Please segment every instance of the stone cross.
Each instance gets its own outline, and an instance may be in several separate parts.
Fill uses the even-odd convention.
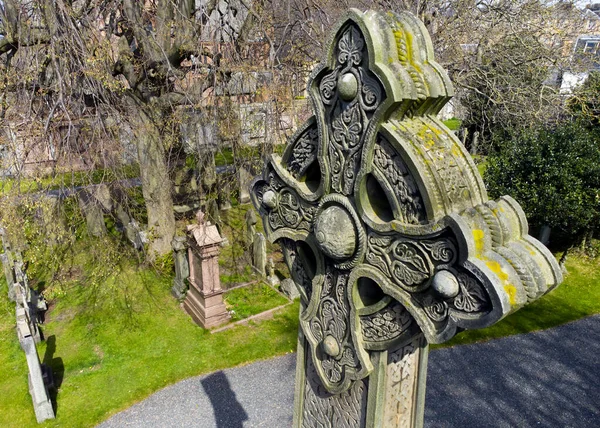
[[[223,291],[220,285],[218,257],[220,251],[222,240],[215,225],[205,221],[203,212],[199,211],[197,215],[197,224],[188,226],[189,289],[186,293],[183,308],[191,315],[195,322],[204,328],[210,328],[227,321],[230,317],[223,301]]]
[[[491,202],[475,165],[459,139],[435,116],[453,95],[453,87],[444,69],[434,60],[432,43],[424,25],[414,15],[351,10],[334,29],[324,62],[311,73],[308,90],[315,113],[292,137],[282,156],[272,155],[263,172],[252,184],[252,200],[261,215],[268,240],[280,243],[293,279],[301,295],[301,305],[294,415],[294,427],[419,427],[423,420],[428,343],[443,343],[462,330],[488,327],[556,286],[563,278],[553,255],[528,233],[527,221],[519,203],[507,196]]]

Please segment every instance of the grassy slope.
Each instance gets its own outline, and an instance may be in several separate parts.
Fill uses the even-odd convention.
[[[137,281],[141,284],[133,302],[133,312],[125,312],[119,305],[94,310],[80,311],[87,306],[85,301],[63,300],[48,316],[51,320],[43,327],[46,338],[55,337],[56,349],[52,360],[53,370],[58,371],[64,366],[64,377],[58,396],[57,420],[46,423],[42,426],[80,427],[92,426],[114,413],[127,407],[166,385],[191,376],[291,352],[295,349],[298,307],[297,303],[286,308],[272,320],[262,322],[258,325],[242,326],[216,334],[211,334],[195,325],[169,294],[170,282],[146,272],[142,274],[129,272],[119,281]],[[36,425],[30,398],[27,391],[27,368],[24,355],[19,348],[13,326],[14,316],[12,307],[6,302],[4,286],[1,290],[2,310],[0,317],[0,365],[2,373],[0,381],[0,427],[23,427]],[[37,349],[41,359],[45,358],[46,342]]]
[[[294,351],[296,338],[298,303],[285,308],[272,320],[211,335],[194,324],[169,295],[170,281],[147,272],[139,273],[129,271],[116,279],[129,288],[129,311],[124,311],[120,303],[92,309],[84,299],[76,299],[78,293],[73,292],[47,315],[50,320],[44,328],[46,338],[55,337],[56,347],[52,361],[55,371],[64,365],[64,378],[58,396],[57,419],[43,426],[92,426],[165,386],[188,377]],[[600,261],[577,260],[574,256],[567,265],[570,272],[564,284],[547,296],[489,329],[462,333],[447,346],[546,328],[600,312]],[[0,427],[19,427],[36,426],[27,386],[27,370],[24,355],[19,348],[14,330],[14,309],[6,300],[6,289],[4,284],[0,289],[0,416]],[[42,344],[39,349],[40,359],[44,356],[47,344]]]

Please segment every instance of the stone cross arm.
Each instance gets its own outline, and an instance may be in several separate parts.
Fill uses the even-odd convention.
[[[251,197],[262,218],[268,240],[281,243],[285,258],[301,296],[299,363],[296,391],[295,426],[396,426],[403,420],[410,426],[419,424],[418,385],[423,380],[427,344],[447,341],[459,331],[489,326],[555,287],[563,278],[553,255],[528,233],[527,219],[518,203],[508,196],[490,202],[476,166],[457,137],[435,116],[454,93],[446,72],[434,60],[432,43],[424,26],[414,15],[351,10],[333,31],[326,57],[310,76],[309,88],[314,114],[291,139],[282,157],[273,155],[261,175],[253,181]],[[409,365],[413,371],[410,398],[401,398],[402,382],[392,382]]]

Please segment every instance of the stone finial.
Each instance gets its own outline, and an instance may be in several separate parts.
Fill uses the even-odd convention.
[[[198,210],[196,214],[196,219],[197,225],[204,225],[205,223],[205,214],[203,211],[199,210]]]
[[[364,426],[396,418],[395,409],[405,405],[411,410],[403,418],[408,426],[419,425],[423,406],[393,401],[403,393],[401,382],[391,382],[400,364],[415,368],[408,387],[416,397],[424,394],[415,385],[424,384],[427,343],[443,343],[462,330],[489,326],[555,287],[563,278],[553,255],[528,233],[527,219],[518,203],[508,196],[490,202],[476,166],[459,139],[435,116],[455,93],[445,70],[434,60],[433,47],[425,26],[414,15],[351,10],[333,31],[325,60],[311,74],[308,88],[315,114],[292,136],[282,157],[272,155],[261,176],[252,181],[252,201],[262,217],[267,239],[281,243],[287,264],[301,294],[299,361],[301,369],[297,380],[295,426],[314,426],[332,422],[327,413],[340,415],[339,426]]]

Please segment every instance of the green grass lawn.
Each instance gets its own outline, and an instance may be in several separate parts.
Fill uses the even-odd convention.
[[[169,294],[170,280],[158,277],[150,272],[128,270],[113,279],[128,288],[128,300],[109,305],[101,304],[95,308],[85,298],[85,290],[71,290],[47,315],[48,322],[43,329],[47,341],[38,347],[39,359],[48,361],[63,380],[58,393],[57,419],[41,426],[82,427],[93,426],[118,411],[124,409],[155,391],[184,378],[291,352],[295,350],[299,308],[297,302],[276,314],[274,319],[213,334],[195,325]],[[27,388],[27,367],[24,354],[19,347],[14,327],[14,306],[7,302],[5,283],[0,289],[0,368],[0,427],[20,427],[37,426]],[[45,356],[48,347],[51,354]]]
[[[443,121],[443,122],[450,130],[454,131],[458,131],[460,128],[462,121],[459,119],[454,117],[449,119]]]
[[[14,178],[3,178],[0,182],[0,196],[5,196],[11,193],[28,193],[46,190],[57,189],[65,187],[83,186],[92,184],[105,183],[128,178],[134,178],[139,176],[139,167],[136,165],[127,165],[119,168],[109,169],[100,169],[89,171],[58,172],[40,177]]]
[[[74,287],[47,313],[47,323],[43,329],[47,341],[39,346],[40,359],[47,361],[62,380],[57,398],[57,419],[41,426],[90,427],[168,385],[189,377],[295,351],[298,322],[298,301],[278,312],[272,320],[263,321],[213,334],[196,326],[170,295],[171,279],[158,276],[150,271],[127,268],[105,282],[106,287],[114,291],[114,299],[91,300],[89,291],[83,283]],[[481,331],[464,332],[445,347],[547,328],[600,312],[600,259],[590,260],[572,255],[567,264],[569,273],[560,287],[537,302],[510,316],[495,326]],[[19,347],[14,326],[14,306],[6,299],[6,285],[2,282],[0,286],[0,412],[0,427],[30,427],[37,426],[27,388],[27,367],[24,354]],[[240,302],[245,299],[242,295],[236,298]]]
[[[224,293],[224,299],[228,310],[233,310],[231,320],[236,321],[247,318],[251,316],[288,303],[290,301],[270,287],[262,283],[257,283],[249,286],[235,289]]]

